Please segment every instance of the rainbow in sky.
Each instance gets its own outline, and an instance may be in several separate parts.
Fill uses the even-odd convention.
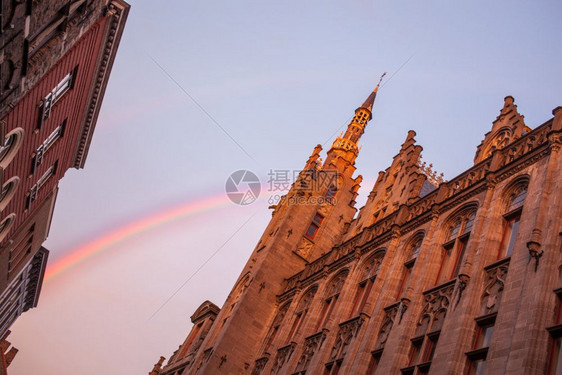
[[[232,203],[228,198],[226,194],[222,193],[217,195],[203,198],[195,201],[188,202],[178,206],[154,213],[105,234],[73,250],[68,254],[48,265],[45,275],[44,281],[48,282],[73,267],[88,260],[112,246],[123,242],[134,236],[178,220],[224,207]]]

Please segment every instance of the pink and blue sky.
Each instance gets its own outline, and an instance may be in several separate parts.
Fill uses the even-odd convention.
[[[50,265],[38,307],[23,314],[12,328],[11,342],[20,350],[10,368],[10,375],[147,374],[161,354],[168,358],[190,331],[189,317],[206,298],[221,306],[270,217],[267,191],[253,204],[241,207],[229,203],[223,188],[229,174],[242,168],[254,171],[265,183],[269,170],[300,170],[316,144],[324,144],[325,150],[373,88],[382,72],[389,72],[375,104],[374,117],[361,141],[363,147],[356,166],[365,179],[360,194],[367,195],[379,170],[386,169],[410,129],[415,129],[425,160],[450,179],[470,166],[477,146],[497,116],[506,95],[513,95],[528,126],[536,127],[551,117],[551,110],[562,103],[562,25],[559,18],[562,6],[558,1],[465,2],[323,1],[239,1],[235,2],[166,0],[133,2],[84,171],[69,171],[62,181],[47,248],[51,250]],[[253,157],[249,157],[155,65],[153,58]],[[228,243],[185,284],[186,280],[232,236]],[[183,283],[183,288],[162,306]],[[408,63],[390,79],[407,59]]]

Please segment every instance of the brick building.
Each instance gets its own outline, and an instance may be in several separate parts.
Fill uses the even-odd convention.
[[[553,110],[554,117],[533,129],[528,128],[510,95],[476,151],[474,166],[447,182],[419,160],[422,147],[416,144],[414,131],[410,131],[390,166],[380,173],[365,205],[357,212],[354,207],[361,176],[354,177],[359,140],[371,118],[376,89],[358,109],[345,134],[336,139],[322,163],[317,145],[291,189],[273,209],[273,216],[221,310],[207,300],[192,316],[193,329],[165,366],[162,356],[150,375],[223,374],[501,374],[562,374],[562,317],[560,313],[562,297],[562,195],[559,190],[562,185],[562,106]]]
[[[121,0],[50,0],[1,1],[0,34],[0,187],[0,337],[5,337],[8,329],[21,313],[37,305],[47,259],[48,252],[42,245],[48,234],[58,189],[58,182],[69,168],[83,168],[113,62],[130,6]]]

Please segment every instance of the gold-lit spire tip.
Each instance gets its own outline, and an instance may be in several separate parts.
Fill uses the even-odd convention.
[[[375,92],[377,92],[379,87],[382,82],[383,78],[386,76],[387,72],[384,72],[381,76],[378,83],[375,88],[374,91]]]

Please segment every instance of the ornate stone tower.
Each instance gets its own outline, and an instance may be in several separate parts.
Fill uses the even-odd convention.
[[[277,297],[281,292],[286,280],[328,251],[339,242],[356,212],[355,201],[362,177],[354,177],[355,163],[359,150],[358,143],[372,114],[372,109],[379,85],[375,89],[357,110],[345,133],[337,138],[328,152],[324,164],[320,157],[321,145],[317,145],[291,188],[272,209],[272,218],[239,277],[233,289],[208,332],[195,338],[190,348],[181,347],[182,356],[175,355],[163,370],[185,368],[185,373],[210,374],[220,373],[241,374],[254,364],[253,358],[259,353],[268,356],[269,349],[262,339],[269,329],[264,323],[271,320],[278,308]],[[272,341],[277,332],[270,332],[268,342]],[[200,330],[195,324],[193,330]]]
[[[381,173],[358,217],[354,217],[354,201],[359,178],[353,178],[357,144],[371,113],[376,90],[358,110],[345,133],[336,139],[323,164],[319,158],[320,146],[316,148],[290,192],[274,208],[274,216],[220,314],[207,301],[192,317],[195,326],[183,345],[162,370],[157,363],[155,375],[204,374],[286,375],[397,374],[558,374],[562,368],[562,252],[562,196],[559,188],[562,184],[562,106],[553,110],[554,117],[531,131],[517,111],[512,97],[506,97],[502,111],[478,148],[474,166],[446,182],[420,160],[421,146],[417,145],[411,130],[389,167]]]

